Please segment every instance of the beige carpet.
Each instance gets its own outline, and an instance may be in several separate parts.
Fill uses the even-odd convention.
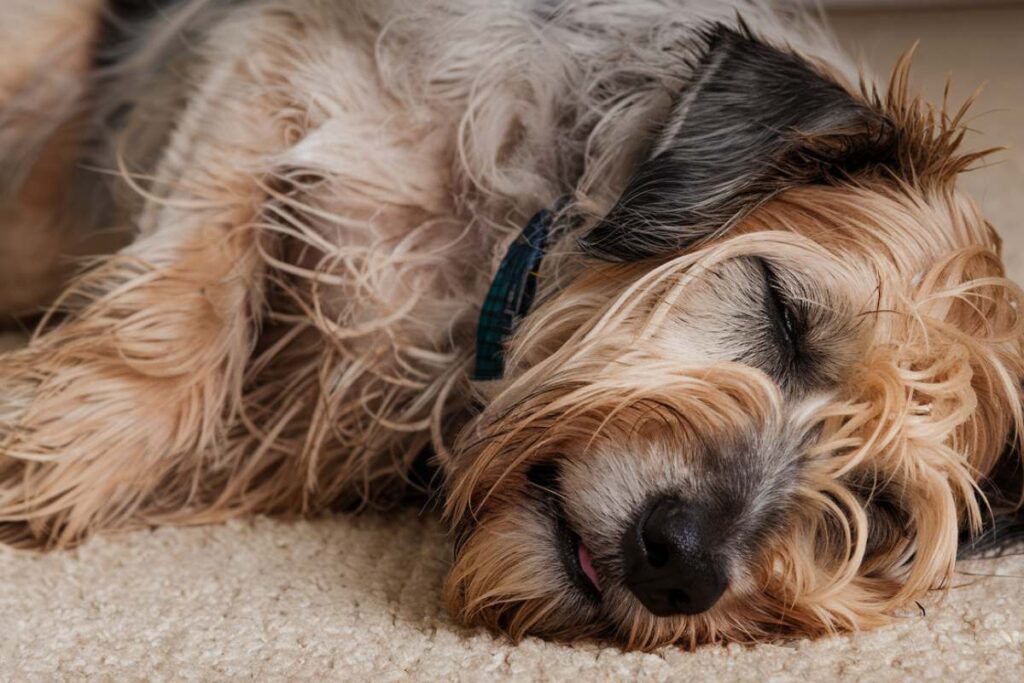
[[[847,680],[934,679],[983,681],[1024,680],[1024,557],[977,561],[962,568],[999,577],[961,576],[960,586],[943,601],[927,604],[927,616],[914,611],[892,626],[873,632],[812,642],[798,641],[751,647],[709,647],[690,653],[668,648],[653,654],[629,653],[591,643],[567,647],[531,639],[517,646],[488,634],[456,628],[444,613],[438,593],[450,551],[435,521],[406,511],[388,519],[367,516],[288,524],[262,519],[201,529],[166,529],[96,539],[77,551],[43,556],[19,554],[0,548],[0,679],[12,681],[70,679],[111,680],[432,680],[567,679],[579,681],[618,680]],[[952,69],[960,95],[987,78],[990,83],[978,106],[975,126],[989,133],[978,144],[1015,144],[1018,149],[1002,156],[1000,165],[973,174],[968,180],[1007,239],[1010,262],[1024,281],[1024,231],[1017,223],[1024,210],[1024,9],[924,13],[839,15],[834,22],[846,42],[862,46],[871,64],[889,64],[901,47],[922,38],[916,74],[928,93],[940,93],[945,73]]]

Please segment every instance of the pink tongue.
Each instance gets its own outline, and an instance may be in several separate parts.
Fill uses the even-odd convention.
[[[595,570],[593,566],[592,559],[588,550],[581,540],[578,546],[578,558],[582,569],[584,573],[592,583],[597,590],[600,590],[600,584]]]

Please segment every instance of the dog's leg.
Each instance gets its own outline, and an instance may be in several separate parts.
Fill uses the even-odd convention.
[[[207,68],[208,84],[199,90],[182,113],[147,191],[148,204],[136,220],[141,236],[135,243],[82,274],[57,301],[58,315],[25,348],[0,355],[0,540],[23,545],[55,546],[73,543],[98,528],[145,523],[165,512],[187,510],[200,494],[202,470],[218,470],[218,454],[243,392],[243,375],[259,322],[262,262],[254,228],[266,197],[262,161],[287,144],[270,114],[277,105],[263,100],[269,88],[242,79],[258,77],[244,70],[244,45]]]
[[[180,483],[199,467],[201,456],[223,438],[223,426],[238,404],[243,369],[250,348],[254,323],[251,302],[259,293],[257,257],[249,232],[233,230],[252,218],[242,204],[180,216],[173,230],[166,227],[82,276],[63,297],[74,310],[64,322],[32,340],[28,347],[0,356],[0,539],[21,544],[61,545],[78,540],[93,528],[112,526],[128,520],[143,521],[149,509],[188,507],[191,491]],[[166,491],[160,487],[171,479],[179,483]]]
[[[73,194],[68,190],[78,161],[87,114],[85,101],[94,49],[99,30],[100,0],[6,0],[0,10],[0,316],[32,312],[52,299],[68,272],[67,261],[61,257],[81,252],[84,227],[80,218],[73,231],[65,218],[69,215]]]
[[[385,485],[400,489],[408,468],[449,414],[447,399],[467,359],[453,339],[469,338],[476,298],[462,293],[479,251],[449,202],[450,148],[447,123],[410,115],[379,85],[371,41],[345,43],[328,33],[331,50],[305,49],[305,40],[284,37],[318,33],[319,15],[314,3],[308,13],[241,11],[224,19],[203,49],[177,55],[172,75],[159,84],[157,102],[183,109],[141,117],[147,124],[169,118],[164,149],[154,169],[141,165],[146,204],[137,218],[140,240],[82,276],[58,302],[68,313],[24,349],[0,357],[0,537],[9,542],[50,546],[72,543],[99,528],[157,522],[204,523],[247,512],[312,512],[342,502],[361,502]],[[323,92],[324,108],[314,103],[324,74],[335,74],[341,87]]]

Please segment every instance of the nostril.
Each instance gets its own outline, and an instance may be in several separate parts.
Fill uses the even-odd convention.
[[[644,559],[649,566],[656,568],[661,568],[668,564],[677,550],[678,541],[675,537],[674,526],[672,522],[673,508],[681,503],[668,499],[661,499],[649,508],[647,513],[641,516],[641,521],[638,526]]]
[[[709,531],[706,517],[699,505],[672,498],[663,498],[655,502],[642,524],[641,536],[648,551],[653,551],[660,560],[664,555],[667,559],[674,555],[699,554],[708,551]]]
[[[650,539],[645,535],[641,535],[646,555],[647,562],[653,567],[660,568],[666,565],[671,558],[672,550],[670,545],[654,541]]]

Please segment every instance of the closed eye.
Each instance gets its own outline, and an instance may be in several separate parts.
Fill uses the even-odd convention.
[[[766,296],[764,300],[767,317],[771,325],[772,334],[778,345],[785,355],[785,367],[790,367],[799,357],[803,330],[800,320],[793,306],[779,280],[777,273],[771,264],[763,259],[758,259],[764,276]]]

